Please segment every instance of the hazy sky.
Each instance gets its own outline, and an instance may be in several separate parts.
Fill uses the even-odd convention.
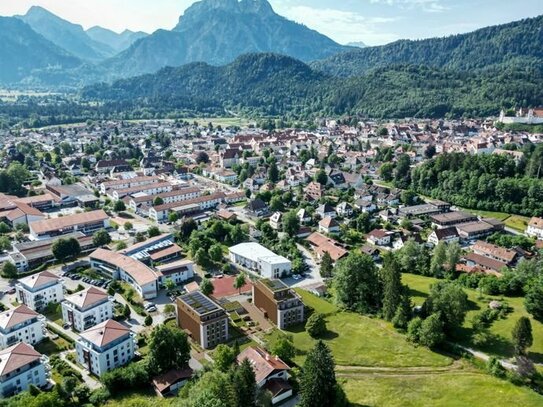
[[[341,43],[353,41],[362,41],[369,45],[378,45],[404,38],[414,39],[440,36],[471,31],[481,27],[503,23],[543,14],[543,0],[343,0],[269,0],[273,7],[279,14],[315,29]],[[150,33],[159,28],[172,29],[185,9],[192,4],[195,0],[0,0],[0,15],[24,14],[31,5],[40,5],[63,18],[82,25],[86,28],[97,25],[112,29],[119,32],[127,28],[133,30],[142,30]]]

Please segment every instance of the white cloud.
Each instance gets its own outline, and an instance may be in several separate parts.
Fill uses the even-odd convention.
[[[403,9],[415,8],[419,8],[426,12],[431,13],[438,13],[443,12],[449,10],[449,8],[442,4],[441,0],[370,0],[370,3],[377,4],[385,4],[391,6],[396,6]]]
[[[380,25],[393,22],[398,18],[386,17],[367,17],[355,12],[338,10],[330,8],[320,9],[307,6],[294,6],[277,4],[274,8],[280,14],[292,20],[305,25],[321,33],[326,35],[340,43],[344,43],[357,41],[361,41],[369,45],[375,45],[387,43],[397,39],[394,34],[388,33],[379,28]]]

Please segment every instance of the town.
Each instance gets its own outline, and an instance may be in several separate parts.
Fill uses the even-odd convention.
[[[543,135],[501,130],[498,121],[448,121],[360,122],[322,121],[312,129],[263,129],[254,123],[224,124],[204,120],[112,121],[36,129],[9,129],[2,134],[0,189],[2,265],[0,331],[0,392],[4,398],[37,388],[61,388],[66,396],[98,406],[121,390],[137,392],[143,388],[160,398],[195,390],[213,368],[242,377],[248,359],[256,378],[256,387],[268,405],[295,405],[310,380],[299,373],[312,357],[332,352],[339,378],[345,376],[348,397],[350,378],[358,383],[356,366],[374,365],[370,351],[359,346],[367,328],[387,338],[384,344],[387,360],[407,356],[435,366],[469,365],[459,355],[487,363],[498,377],[514,374],[524,381],[537,368],[543,336],[543,286],[534,274],[540,268],[543,231],[540,191],[519,197],[528,213],[479,208],[446,200],[435,191],[432,198],[413,189],[414,176],[427,164],[448,156],[450,161],[464,159],[464,168],[471,166],[528,167],[541,156]],[[371,314],[392,322],[386,329],[361,314]],[[510,337],[513,324],[526,328],[520,341]],[[250,385],[237,381],[238,392]],[[509,344],[496,348],[496,338]],[[322,339],[331,349],[319,349]]]

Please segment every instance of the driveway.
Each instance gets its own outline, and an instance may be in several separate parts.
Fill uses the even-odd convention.
[[[258,324],[261,330],[267,331],[273,328],[273,324],[268,320],[264,316],[262,312],[251,302],[244,301],[241,304],[247,311],[249,315],[254,322]]]

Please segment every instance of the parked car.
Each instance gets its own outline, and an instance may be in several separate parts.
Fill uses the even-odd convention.
[[[17,288],[14,287],[10,288],[7,292],[6,290],[7,294],[15,294],[16,290],[16,289]]]

